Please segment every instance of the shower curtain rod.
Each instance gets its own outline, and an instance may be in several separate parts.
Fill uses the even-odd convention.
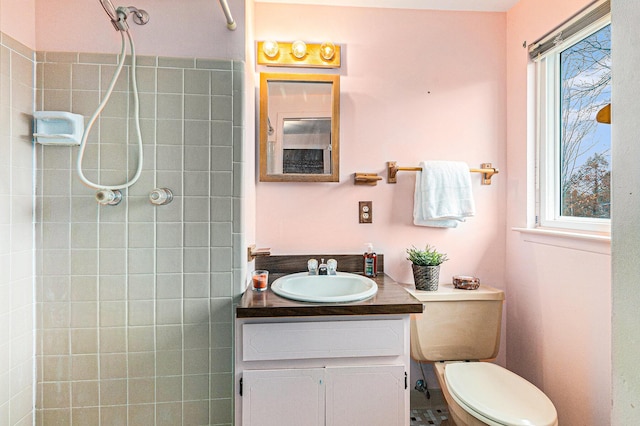
[[[219,0],[221,6],[227,22],[227,28],[230,30],[235,30],[237,27],[237,25],[231,14],[231,13],[227,0]]]

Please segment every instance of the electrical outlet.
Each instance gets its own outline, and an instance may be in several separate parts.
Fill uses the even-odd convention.
[[[359,223],[372,223],[372,201],[360,201],[359,204]]]

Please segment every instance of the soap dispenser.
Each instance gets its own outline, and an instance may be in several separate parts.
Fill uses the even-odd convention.
[[[372,243],[368,243],[367,250],[363,255],[364,269],[364,275],[368,277],[376,277],[377,273],[377,254],[373,251],[373,247]]]

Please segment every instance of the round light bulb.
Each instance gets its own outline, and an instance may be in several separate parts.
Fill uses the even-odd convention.
[[[305,43],[302,41],[298,40],[293,42],[291,47],[293,56],[294,56],[299,59],[303,59],[307,52],[307,48]]]
[[[323,59],[328,61],[332,59],[334,57],[335,53],[335,45],[331,42],[325,42],[321,44],[320,49],[320,54]]]
[[[264,54],[269,58],[274,58],[278,55],[279,49],[278,43],[275,41],[270,40],[263,42],[262,49]]]

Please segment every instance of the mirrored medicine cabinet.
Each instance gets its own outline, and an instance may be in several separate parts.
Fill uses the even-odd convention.
[[[312,74],[260,73],[260,181],[275,182],[339,182],[339,75]]]

